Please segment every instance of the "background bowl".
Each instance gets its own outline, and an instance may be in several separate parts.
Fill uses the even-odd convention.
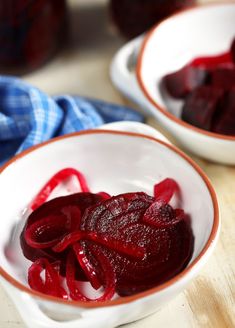
[[[149,136],[134,133],[99,130],[92,130],[61,137],[27,150],[7,163],[0,171],[1,224],[0,235],[0,272],[2,282],[29,328],[47,328],[51,327],[62,328],[84,327],[109,328],[136,320],[152,313],[181,291],[198,272],[205,263],[213,250],[218,236],[219,228],[218,206],[215,194],[209,181],[199,167],[190,159],[174,147],[169,144]],[[22,256],[19,243],[19,234],[24,224],[25,210],[35,195],[49,178],[56,172],[65,167],[74,167],[83,172],[92,191],[96,192],[103,190],[114,195],[120,193],[130,191],[144,191],[152,195],[153,184],[167,177],[174,178],[180,185],[182,192],[182,206],[191,217],[195,243],[192,259],[186,268],[178,275],[161,285],[141,293],[129,297],[125,297],[101,303],[86,303],[71,301],[66,301],[42,294],[29,289],[27,285],[27,268],[31,263]]]
[[[126,95],[151,113],[167,131],[171,133],[180,144],[186,149],[194,153],[207,159],[222,163],[231,164],[235,164],[235,136],[220,135],[197,128],[185,122],[180,119],[180,107],[182,103],[179,101],[174,101],[163,93],[160,83],[163,76],[182,67],[191,60],[199,56],[205,56],[218,54],[222,52],[228,51],[232,40],[235,36],[235,2],[230,2],[197,6],[180,12],[163,21],[152,29],[144,38],[140,37],[132,41],[125,46],[118,52],[113,61],[111,67],[111,77],[115,85]],[[133,69],[137,57],[137,68]]]

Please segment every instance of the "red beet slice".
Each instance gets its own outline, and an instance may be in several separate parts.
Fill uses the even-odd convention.
[[[24,236],[21,234],[20,240],[21,248],[25,257],[31,261],[34,262],[38,259],[42,258],[46,258],[47,259],[51,262],[58,260],[57,254],[54,255],[53,252],[50,251],[50,249],[42,250],[44,249],[35,249],[28,245],[25,240]]]
[[[225,65],[229,64],[230,65],[232,60],[231,56],[231,52],[230,51],[218,55],[212,56],[202,57],[198,57],[189,63],[189,66],[197,68],[203,68],[208,70],[212,70],[218,68],[216,67]]]
[[[235,65],[234,67],[226,68],[222,68],[218,67],[218,68],[212,71],[211,76],[211,84],[216,87],[222,88],[226,90],[230,89],[233,87],[235,87]]]
[[[31,213],[26,222],[25,229],[31,225],[39,220],[51,215],[62,216],[66,218],[69,223],[71,223],[71,227],[69,227],[69,230],[75,230],[80,224],[80,218],[76,222],[77,217],[73,222],[73,216],[70,216],[69,208],[78,207],[82,216],[86,208],[99,202],[103,200],[103,196],[98,194],[87,193],[81,192],[83,193],[76,193],[71,195],[59,197],[53,199],[45,203]]]
[[[67,234],[77,229],[80,225],[80,216],[76,215],[77,211],[75,208],[79,209],[82,216],[86,208],[99,202],[103,199],[102,195],[87,193],[77,193],[72,195],[55,198],[45,203],[35,210],[28,218],[20,237],[21,247],[24,255],[28,260],[34,261],[43,257],[47,259],[51,262],[58,260],[61,260],[61,274],[65,274],[65,260],[67,255],[67,251],[60,253],[55,252],[49,247],[41,249],[33,247],[32,246],[35,241],[34,246],[39,247],[41,243],[45,247],[45,243],[53,240],[53,245],[57,243],[59,239],[63,238]],[[48,226],[43,231],[44,233],[37,240],[37,228],[40,232],[40,226],[37,226],[40,221],[49,217],[54,217],[59,221],[57,222],[53,219],[50,225],[50,219],[48,221]],[[83,272],[77,265],[77,274],[83,281],[85,278]],[[25,239],[26,235],[29,243],[30,237],[32,242],[30,246]],[[53,230],[55,226],[59,229]],[[63,230],[60,229],[63,224]]]
[[[89,261],[84,253],[83,249],[78,241],[85,240],[90,240],[94,242],[112,249],[124,254],[138,258],[142,258],[147,255],[144,247],[140,247],[135,245],[128,245],[115,239],[115,240],[109,237],[103,235],[99,235],[95,232],[88,232],[79,230],[68,234],[56,245],[52,248],[56,252],[61,252],[71,245],[76,245],[73,248],[76,254],[78,262],[80,263],[81,267],[94,288],[98,289],[101,285],[94,269],[91,265]]]
[[[156,201],[148,208],[144,214],[143,218],[143,222],[158,228],[165,228],[173,225],[177,223],[181,220],[184,219],[184,210],[180,210],[174,211],[173,208],[169,205],[160,200]]]
[[[212,127],[212,131],[218,133],[228,135],[235,135],[235,88],[232,88],[225,96],[221,105],[214,120],[213,126]]]
[[[168,178],[154,186],[154,198],[142,192],[123,194],[113,197],[106,193],[92,194],[87,192],[56,198],[38,207],[28,218],[21,235],[21,245],[25,255],[34,261],[29,270],[28,277],[29,285],[36,290],[51,295],[67,299],[69,294],[71,299],[83,301],[104,301],[112,298],[115,292],[122,296],[135,293],[157,285],[172,277],[183,269],[187,264],[191,256],[193,248],[193,237],[188,218],[181,209],[174,210],[168,203],[175,192],[179,193],[179,187],[173,179]],[[96,290],[102,285],[104,289],[103,295],[93,300],[83,294],[79,280],[87,279]],[[49,181],[38,196],[34,205],[45,199],[45,192],[51,189],[60,179],[67,170],[62,170]],[[63,287],[63,275],[67,279],[68,294]],[[41,274],[45,270],[45,279]]]
[[[234,37],[229,51],[213,56],[206,56],[198,57],[194,59],[180,70],[174,73],[167,75],[163,78],[163,82],[170,95],[176,98],[181,98],[185,97],[185,101],[182,110],[182,119],[191,124],[202,129],[222,134],[230,135],[234,135],[234,99],[233,92],[228,92],[235,87],[235,39]]]
[[[208,73],[205,69],[192,67],[193,66],[186,65],[181,69],[173,73],[166,75],[163,79],[163,84],[165,85],[166,89],[171,96],[175,98],[183,98],[187,95],[198,86],[203,85],[207,78],[208,74]]]
[[[193,91],[187,96],[183,107],[182,114],[182,119],[187,122],[195,126],[206,130],[210,130],[212,125],[213,116],[215,113],[222,99],[224,92],[222,89],[208,86],[202,86],[197,88]]]
[[[143,193],[129,193],[113,197],[99,204],[88,208],[85,212],[81,220],[81,229],[87,231],[95,231],[99,234],[110,237],[123,243],[143,247],[146,249],[147,256],[142,259],[137,259],[122,253],[107,246],[100,245],[90,241],[82,240],[81,244],[88,259],[103,284],[106,282],[103,274],[100,269],[95,256],[96,252],[102,251],[108,259],[112,265],[117,279],[116,285],[116,289],[120,296],[129,295],[149,288],[165,281],[183,269],[188,262],[192,253],[193,243],[192,233],[187,220],[180,220],[172,225],[168,224],[161,228],[157,228],[143,221],[144,215],[155,199]],[[168,215],[174,222],[176,214],[169,205],[164,208],[163,222]]]
[[[170,178],[167,178],[165,179],[159,183],[154,185],[154,197],[159,200],[161,200],[166,203],[168,203],[171,199],[175,192],[179,194],[179,187],[175,180],[174,180]]]
[[[107,194],[109,193],[103,192],[102,191],[97,193],[97,194],[103,197],[101,198],[104,200],[111,198],[111,195]]]
[[[28,245],[34,248],[42,249],[52,247],[58,243],[64,235],[74,230],[79,227],[80,221],[81,213],[78,207],[72,206],[64,207],[61,211],[61,215],[51,215],[41,218],[43,219],[38,220],[32,224],[25,230],[24,237]]]

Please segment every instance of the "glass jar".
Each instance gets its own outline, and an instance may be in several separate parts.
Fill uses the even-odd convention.
[[[61,44],[65,35],[66,25],[66,0],[0,0],[0,73],[15,73],[28,71],[36,68],[42,64],[53,55]]]
[[[132,38],[137,36],[146,31],[159,21],[170,15],[176,11],[187,7],[195,4],[196,0],[110,0],[110,7],[111,15],[115,24],[123,35],[128,38]]]

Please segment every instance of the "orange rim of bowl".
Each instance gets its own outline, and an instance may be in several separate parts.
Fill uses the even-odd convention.
[[[90,130],[73,133],[52,139],[43,143],[32,147],[26,150],[14,157],[0,168],[0,174],[2,174],[7,167],[40,148],[64,139],[94,134],[101,134],[125,136],[137,138],[147,139],[151,141],[164,146],[175,153],[186,161],[199,175],[205,183],[211,197],[213,206],[214,215],[213,224],[210,235],[205,245],[198,256],[194,260],[191,264],[178,274],[169,280],[162,284],[137,294],[130,296],[123,297],[113,300],[101,302],[92,302],[88,303],[80,301],[65,300],[38,292],[26,286],[14,278],[9,274],[0,266],[0,275],[12,285],[21,291],[44,300],[47,301],[55,302],[66,305],[70,305],[78,307],[89,308],[93,308],[126,304],[163,290],[172,285],[187,275],[196,265],[207,252],[214,243],[219,231],[219,208],[215,192],[208,178],[199,166],[189,157],[176,147],[153,137],[138,133],[108,130],[97,130]]]
[[[201,129],[183,121],[172,114],[168,111],[166,107],[161,106],[158,102],[153,99],[144,82],[142,77],[142,73],[143,60],[145,51],[147,44],[152,37],[155,32],[158,31],[159,27],[169,21],[173,18],[181,16],[185,13],[210,7],[216,7],[230,5],[235,5],[235,1],[230,1],[228,0],[224,2],[209,3],[202,5],[195,5],[185,9],[180,10],[176,13],[163,20],[154,26],[147,34],[144,39],[137,59],[136,72],[137,80],[141,89],[146,97],[156,109],[162,113],[165,116],[175,123],[180,125],[193,131],[204,135],[208,137],[211,137],[219,139],[231,141],[235,141],[235,136],[229,135],[219,134]]]

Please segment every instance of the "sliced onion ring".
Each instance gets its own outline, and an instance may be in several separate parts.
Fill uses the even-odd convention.
[[[96,258],[99,262],[105,278],[105,282],[104,291],[103,295],[95,299],[92,299],[84,295],[75,279],[75,272],[76,258],[71,250],[67,258],[66,273],[66,280],[67,284],[70,294],[71,299],[79,301],[86,301],[93,302],[110,300],[113,296],[115,292],[115,275],[112,267],[110,263],[106,257],[103,253],[96,254]]]
[[[55,188],[57,185],[69,177],[74,176],[76,177],[80,185],[82,193],[83,192],[90,192],[90,190],[88,186],[85,178],[82,173],[77,170],[73,168],[65,168],[56,173],[43,187],[39,192],[32,202],[31,207],[32,210],[34,210],[44,203]]]
[[[66,249],[67,247],[76,242],[84,239],[93,241],[106,247],[116,251],[135,258],[142,259],[146,256],[146,249],[142,246],[141,246],[126,244],[122,241],[112,239],[102,235],[100,235],[93,231],[87,232],[89,231],[84,231],[78,230],[80,231],[75,231],[66,235],[60,242],[53,247],[53,251],[58,252],[60,252]]]
[[[170,178],[167,178],[165,179],[159,183],[154,185],[154,196],[157,200],[161,200],[165,202],[165,203],[169,203],[169,202],[174,194],[174,193],[178,192],[179,194],[180,189],[176,181]]]
[[[52,265],[47,259],[43,258],[36,260],[30,267],[28,271],[28,282],[31,288],[37,291],[47,294],[59,297],[66,299],[68,299],[68,296],[66,292],[62,286],[61,287],[59,272],[59,264],[60,263],[56,262]],[[41,274],[44,269],[45,271],[45,280],[42,279]]]

